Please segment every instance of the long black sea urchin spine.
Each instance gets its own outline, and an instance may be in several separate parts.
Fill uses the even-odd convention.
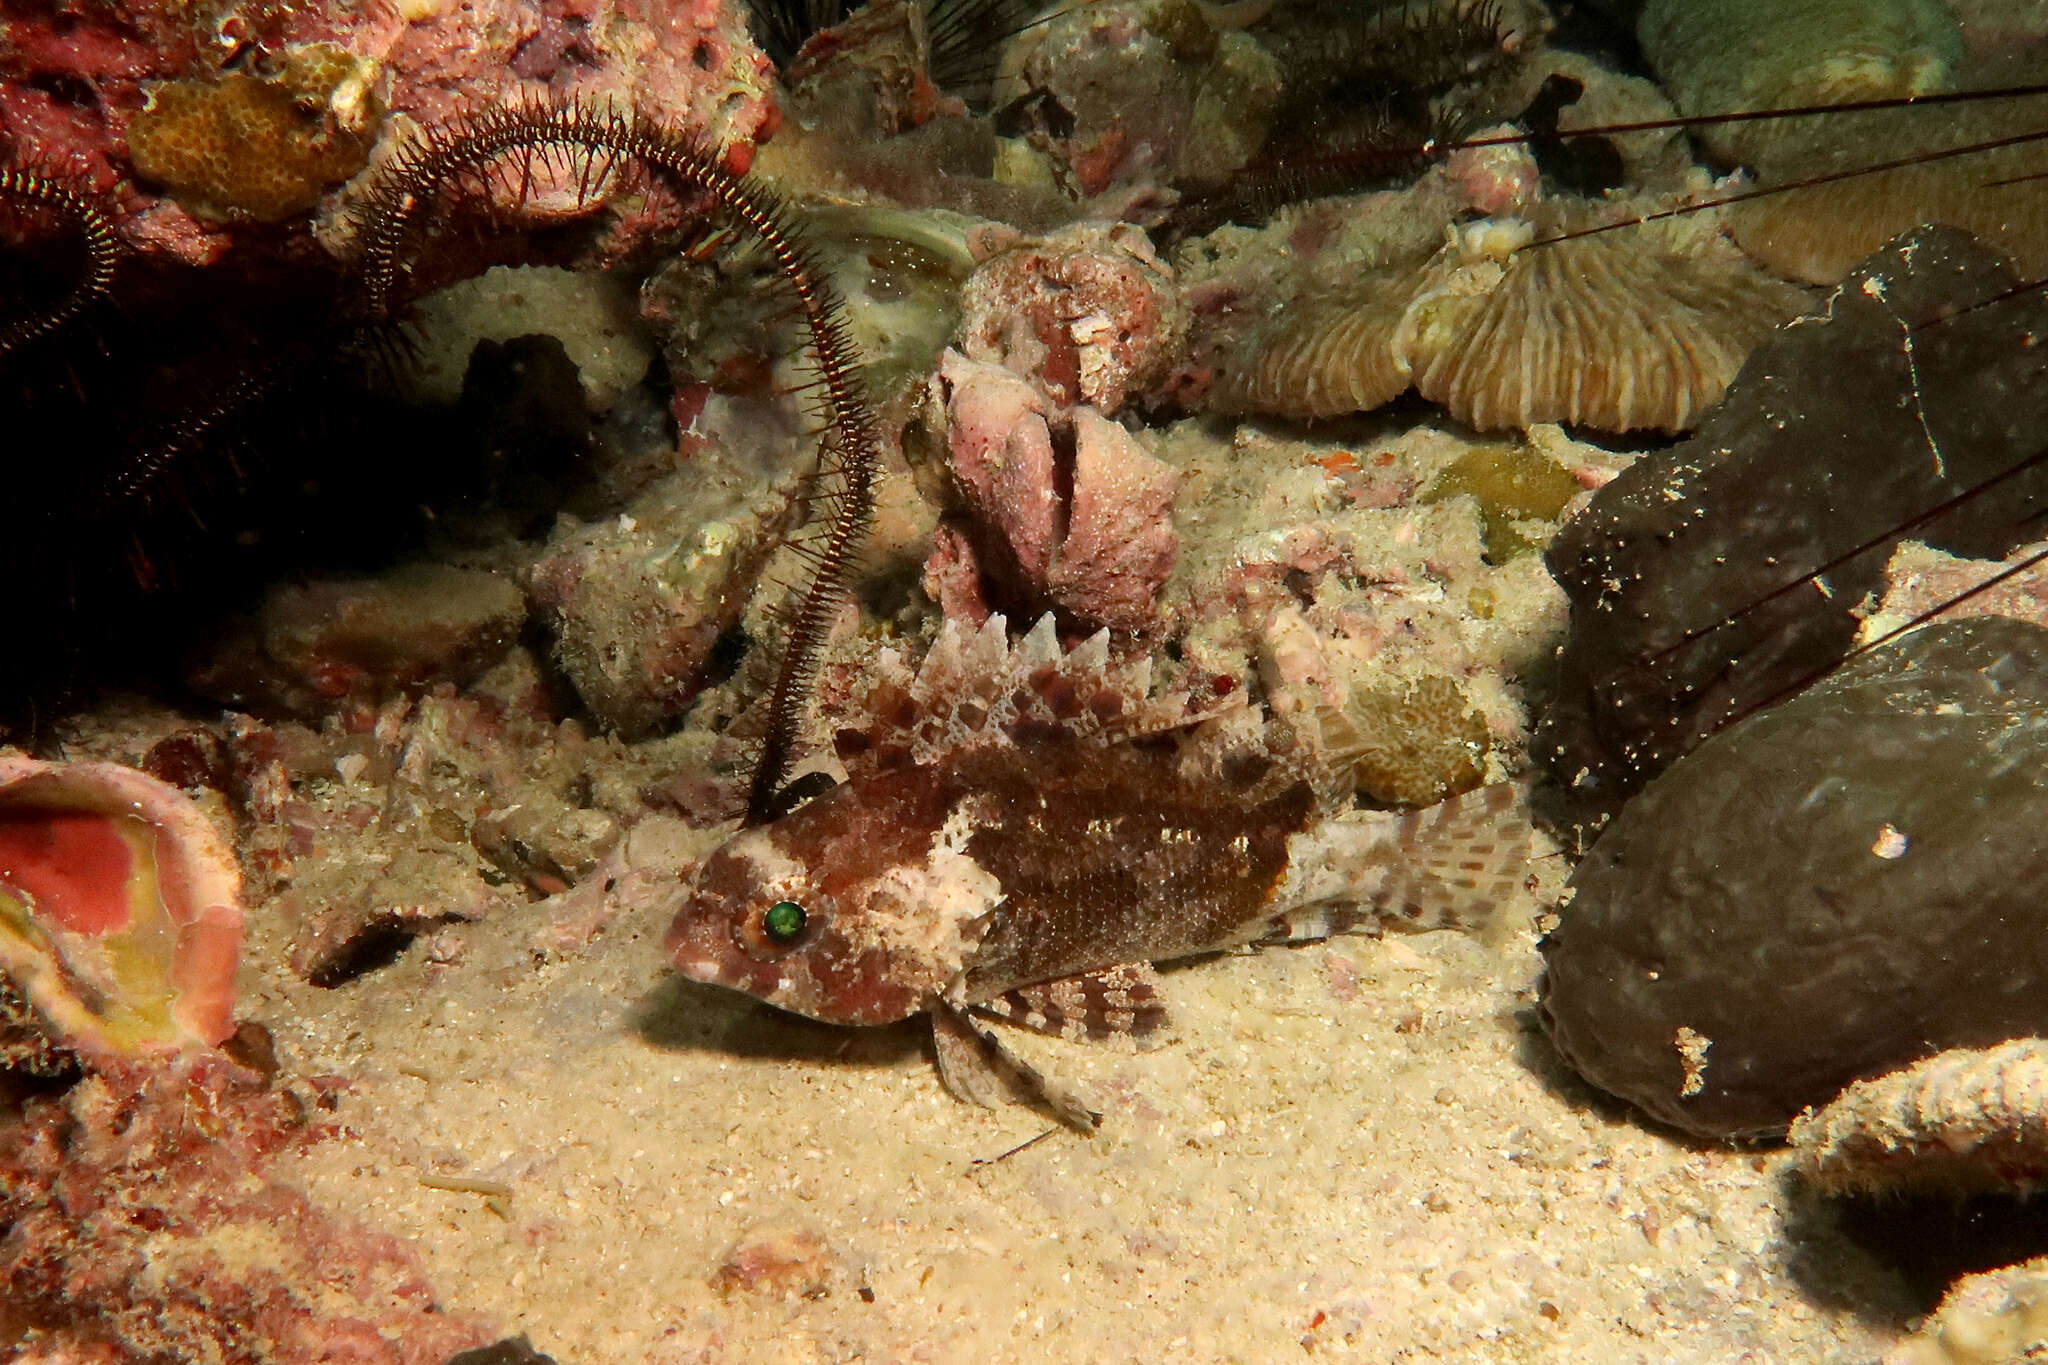
[[[487,174],[505,158],[582,157],[584,190],[602,177],[590,158],[624,159],[709,198],[759,239],[798,301],[809,335],[810,358],[826,403],[819,461],[809,481],[828,514],[814,540],[803,548],[813,573],[786,619],[787,636],[769,705],[768,727],[751,781],[748,823],[768,819],[798,741],[823,648],[873,514],[878,439],[874,414],[857,386],[858,358],[848,332],[843,302],[816,270],[791,213],[773,192],[726,168],[717,149],[641,113],[574,102],[501,108],[429,134],[386,163],[357,212],[359,277],[372,317],[390,317],[413,222],[453,183]]]
[[[83,268],[67,294],[51,306],[0,324],[0,358],[68,324],[110,291],[120,247],[109,217],[88,197],[48,171],[24,165],[0,164],[0,201],[12,201],[49,210],[71,223],[82,239],[86,255]]]

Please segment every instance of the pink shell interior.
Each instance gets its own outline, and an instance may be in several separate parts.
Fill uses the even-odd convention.
[[[0,810],[0,880],[30,900],[41,914],[63,929],[82,934],[102,934],[122,929],[130,922],[128,887],[135,870],[135,857],[110,818],[94,812],[30,809]]]
[[[234,979],[242,938],[239,873],[232,854],[202,811],[185,794],[139,771],[110,763],[57,764],[0,756],[0,947],[0,970],[8,970],[67,1045],[87,1054],[219,1043],[233,1032]]]

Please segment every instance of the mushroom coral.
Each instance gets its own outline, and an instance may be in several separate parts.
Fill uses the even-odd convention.
[[[1318,418],[1371,409],[1412,387],[1476,429],[1494,430],[1563,421],[1609,431],[1684,431],[1718,399],[1754,345],[1805,306],[1805,292],[1761,272],[1708,228],[1689,222],[1652,222],[1624,232],[1536,239],[1532,225],[1489,221],[1464,226],[1427,261],[1377,273],[1348,293],[1291,307],[1247,339],[1213,400],[1220,410]]]

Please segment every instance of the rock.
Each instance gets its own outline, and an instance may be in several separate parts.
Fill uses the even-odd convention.
[[[953,615],[968,615],[978,624],[991,610],[1007,610],[1019,620],[1053,608],[1072,624],[1138,633],[1156,623],[1158,594],[1172,570],[1179,547],[1171,512],[1180,477],[1126,430],[1091,407],[1057,408],[1030,384],[1001,367],[948,353],[931,388],[932,401],[946,403],[948,469],[959,506],[941,527],[926,567],[926,589]]]
[[[1852,1081],[1894,1070],[1943,1049],[1987,1046],[2048,1031],[2048,850],[2035,835],[2048,807],[2039,773],[2048,756],[2048,630],[1997,617],[1931,626],[1855,660],[1799,696],[1716,735],[1645,788],[1607,828],[1574,873],[1560,925],[1543,942],[1542,1019],[1560,1053],[1588,1080],[1686,1131],[1717,1137],[1779,1136],[1803,1108],[1825,1102]]]
[[[398,695],[415,695],[438,683],[465,684],[502,658],[524,625],[527,604],[517,586],[500,574],[433,564],[411,564],[376,578],[287,583],[270,589],[254,618],[230,625],[224,639],[187,668],[187,683],[204,696],[261,714],[312,718],[352,707],[374,707]]]
[[[800,514],[793,471],[774,477],[745,456],[711,448],[700,452],[610,520],[585,524],[565,514],[529,580],[536,603],[545,609],[556,638],[555,657],[586,705],[605,726],[629,738],[648,735],[681,715],[705,684],[707,666],[719,637],[738,622],[764,566]]]
[[[1882,585],[1886,557],[1907,534],[1968,554],[2004,554],[2048,478],[2038,467],[1966,499],[1962,497],[2035,453],[2048,418],[2048,355],[2024,338],[2048,330],[2048,307],[2037,297],[2004,298],[2017,282],[2008,266],[1958,233],[1937,227],[1900,238],[1864,264],[1815,314],[1782,329],[1754,353],[1724,399],[1688,441],[1644,457],[1602,489],[1550,546],[1548,566],[1573,603],[1554,696],[1538,727],[1531,754],[1564,784],[1580,818],[1595,819],[1719,727],[1839,661],[1857,633],[1852,607]],[[1921,526],[1910,521],[1954,498],[1956,507]],[[1821,591],[1800,583],[1825,571]]]
[[[958,347],[971,359],[1002,364],[1031,379],[1057,404],[1089,403],[1110,414],[1163,381],[1185,347],[1188,319],[1168,265],[1157,257],[1144,233],[1127,225],[1080,224],[998,253],[973,273],[962,294]]]

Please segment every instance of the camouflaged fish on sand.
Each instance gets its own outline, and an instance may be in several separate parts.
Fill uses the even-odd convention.
[[[1150,663],[1112,664],[1106,632],[1062,653],[1049,616],[1013,647],[998,616],[974,634],[948,623],[916,672],[885,650],[866,700],[867,725],[835,737],[848,780],[780,819],[736,834],[699,869],[666,940],[678,968],[691,979],[744,991],[779,1007],[831,1023],[875,1026],[926,1012],[933,1021],[942,1078],[955,1095],[989,1104],[1016,1084],[1080,1128],[1099,1119],[1080,1099],[1015,1058],[975,1015],[1075,1039],[1156,1032],[1166,1017],[1151,964],[1248,944],[1304,941],[1342,932],[1479,926],[1513,895],[1525,873],[1530,829],[1519,786],[1496,784],[1415,813],[1355,810],[1337,763],[1251,705],[1192,715],[1185,694],[1151,695]]]

